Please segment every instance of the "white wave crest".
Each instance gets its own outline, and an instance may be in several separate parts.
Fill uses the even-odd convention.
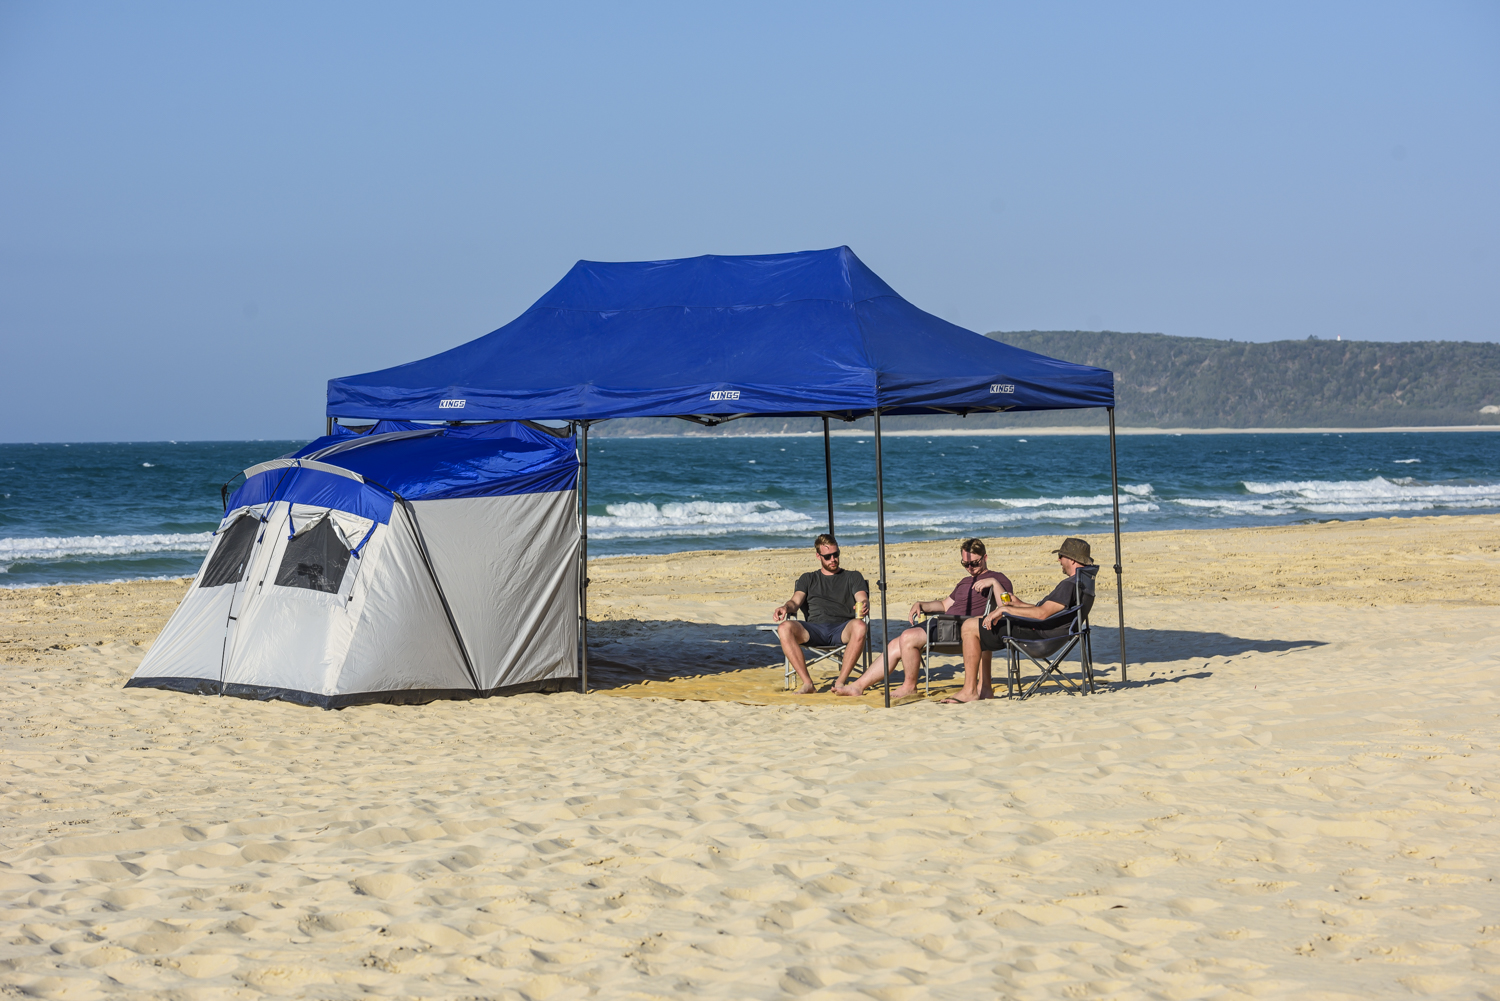
[[[1113,510],[1107,495],[1101,503],[1087,503],[1088,499],[1078,499],[1081,503],[1071,506],[1056,506],[1041,510],[1030,508],[1014,511],[987,509],[968,509],[940,514],[920,512],[887,512],[885,522],[888,531],[906,529],[959,534],[1021,523],[1079,525],[1095,522],[1110,522]],[[841,516],[839,524],[862,529],[875,529],[877,522],[872,512],[860,512],[855,514]],[[1121,503],[1121,516],[1159,511],[1157,503]]]
[[[1038,509],[1056,507],[1074,507],[1082,505],[1112,504],[1112,496],[1107,494],[1098,494],[1089,496],[1067,495],[1059,497],[1019,498],[992,498],[991,502],[1009,508]],[[1132,498],[1148,498],[1154,495],[1153,487],[1150,483],[1137,485],[1125,484],[1121,486],[1122,493]]]
[[[815,523],[807,514],[787,509],[772,501],[740,502],[691,501],[658,505],[648,502],[631,502],[606,506],[606,515],[588,517],[590,535],[602,539],[637,539],[683,537],[719,536],[743,533],[758,534],[793,534],[806,532]]]
[[[83,556],[118,556],[170,552],[207,552],[212,538],[211,532],[184,534],[170,534],[16,538],[0,538],[0,560],[7,563],[36,560],[52,560]]]
[[[1392,514],[1433,510],[1500,507],[1500,484],[1424,484],[1405,477],[1390,479],[1377,476],[1367,481],[1309,481],[1243,482],[1248,498],[1186,498],[1173,500],[1176,505],[1225,514],[1280,516],[1300,513],[1319,515],[1362,514]]]

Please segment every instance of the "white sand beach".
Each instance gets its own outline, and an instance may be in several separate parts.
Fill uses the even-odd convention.
[[[1119,681],[1112,574],[1105,568],[1095,620],[1104,691],[958,706],[781,694],[779,655],[754,628],[809,560],[806,552],[705,553],[601,560],[592,565],[597,692],[335,711],[121,688],[185,584],[165,582],[0,591],[0,805],[0,992],[47,998],[943,998],[1340,998],[1500,996],[1500,652],[1500,517],[1444,517],[1246,530],[1144,533],[1126,536],[1129,683]],[[958,572],[950,544],[899,546],[891,558],[893,614],[950,587]],[[994,542],[991,559],[1030,597],[1053,580],[1052,538]],[[873,576],[873,553],[850,546],[846,563]],[[951,658],[934,673],[934,695],[955,686]]]

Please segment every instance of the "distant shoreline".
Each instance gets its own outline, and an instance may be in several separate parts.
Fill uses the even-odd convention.
[[[1350,434],[1381,433],[1468,432],[1500,432],[1500,424],[1490,425],[1445,426],[1254,428],[1165,428],[1117,427],[1117,435],[1311,434],[1324,433]],[[996,436],[1024,437],[1108,435],[1108,428],[1087,426],[1030,427],[1028,428],[980,428],[976,429],[944,428],[927,431],[907,429],[883,431],[881,437]],[[198,444],[260,442],[276,443],[312,441],[312,438],[198,439],[108,440],[66,442],[8,441],[0,445],[99,445]],[[706,439],[727,437],[750,438],[820,438],[822,432],[760,432],[707,434],[689,431],[675,434],[651,434],[595,435],[595,440],[656,439],[681,438]],[[873,429],[834,428],[830,434],[841,437],[871,437]]]
[[[1155,435],[1282,434],[1336,434],[1458,432],[1500,432],[1500,425],[1473,425],[1469,426],[1423,426],[1344,428],[1162,428],[1116,427],[1118,436]],[[1062,436],[1108,436],[1107,427],[1063,426],[1059,427],[956,429],[944,428],[927,431],[907,429],[883,431],[881,437],[970,437],[993,436],[1023,437]],[[598,436],[596,440],[656,439],[685,438],[705,439],[729,437],[748,438],[821,438],[821,431],[807,432],[760,432],[708,434],[698,433],[619,435]],[[873,436],[873,429],[839,429],[831,430],[831,436],[868,438]]]

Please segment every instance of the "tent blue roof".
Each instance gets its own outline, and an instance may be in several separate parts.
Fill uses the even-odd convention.
[[[245,482],[227,499],[226,510],[278,500],[335,508],[384,522],[390,517],[393,491],[410,501],[539,493],[574,489],[579,466],[573,437],[560,437],[514,422],[446,427],[402,422],[381,422],[361,434],[341,427],[287,457],[247,469]],[[357,474],[357,479],[340,474],[340,469]]]
[[[624,263],[579,262],[552,289],[510,324],[456,348],[393,368],[329,380],[327,414],[332,417],[419,420],[596,420],[631,417],[695,416],[719,419],[734,416],[913,414],[1113,407],[1113,373],[1011,347],[928,314],[903,299],[844,246],[828,250],[764,256],[710,256],[668,261]]]

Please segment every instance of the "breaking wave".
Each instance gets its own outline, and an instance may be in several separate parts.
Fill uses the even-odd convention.
[[[0,538],[0,563],[7,565],[22,561],[53,560],[80,557],[115,557],[159,553],[206,553],[213,533],[203,533],[16,538]]]
[[[817,524],[807,514],[784,508],[772,501],[734,502],[689,501],[658,504],[647,502],[630,502],[606,506],[606,515],[588,517],[589,536],[600,539],[653,539],[681,537],[725,536],[738,534],[761,535],[804,534]]]
[[[1249,497],[1225,498],[1183,498],[1172,500],[1173,504],[1217,514],[1231,514],[1272,517],[1291,515],[1393,514],[1429,511],[1500,507],[1500,484],[1440,484],[1420,483],[1411,478],[1388,479],[1378,476],[1368,480],[1352,481],[1289,481],[1267,482],[1245,481],[1241,484]]]

